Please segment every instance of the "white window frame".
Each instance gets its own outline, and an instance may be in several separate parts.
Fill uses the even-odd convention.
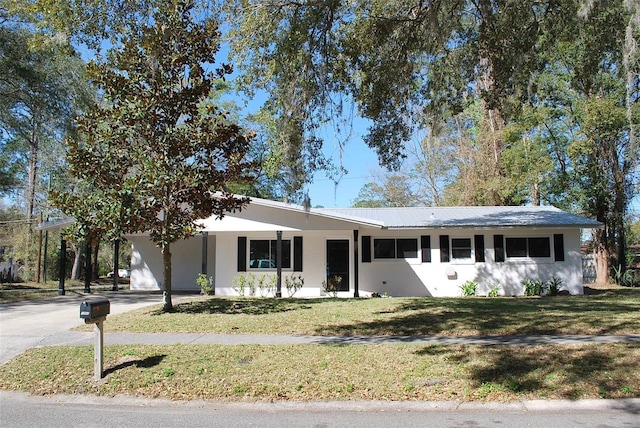
[[[474,240],[473,236],[469,237],[467,236],[453,236],[449,235],[449,263],[454,264],[475,264],[475,255]],[[453,241],[462,239],[469,241],[469,250],[470,250],[468,258],[458,258],[454,257],[454,252]],[[460,246],[456,248],[461,248]]]

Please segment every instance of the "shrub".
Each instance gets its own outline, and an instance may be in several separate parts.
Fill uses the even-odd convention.
[[[201,273],[197,276],[196,281],[197,285],[199,286],[203,295],[215,294],[215,290],[214,277],[212,276],[207,277],[207,274]]]
[[[327,280],[322,282],[323,290],[328,294],[332,295],[332,297],[337,297],[338,292],[342,281],[342,277],[338,275],[331,275]]]
[[[259,293],[261,297],[266,297],[270,294],[272,294],[276,287],[277,277],[272,275],[263,274],[257,278],[257,286]]]
[[[499,285],[493,285],[487,295],[487,297],[498,297],[499,295],[500,290],[501,286]]]
[[[477,294],[478,282],[476,281],[468,280],[459,287],[462,291],[462,295],[466,297],[472,296],[476,296]]]
[[[291,274],[290,276],[285,277],[285,286],[287,290],[289,297],[293,297],[298,290],[303,287],[304,283],[304,278],[300,275]]]
[[[541,296],[544,292],[546,288],[546,284],[543,281],[537,280],[524,279],[526,280],[521,281],[525,288],[525,296]]]
[[[546,283],[546,287],[547,295],[552,296],[557,296],[560,291],[562,287],[563,280],[560,278],[554,276],[553,278]]]
[[[237,292],[240,296],[244,296],[245,294],[245,289],[247,288],[249,281],[249,279],[246,274],[238,274],[233,278],[232,283],[232,289]]]

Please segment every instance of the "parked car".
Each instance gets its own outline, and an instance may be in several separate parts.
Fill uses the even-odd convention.
[[[118,277],[121,278],[129,278],[130,276],[130,271],[127,269],[118,269]],[[114,271],[109,271],[111,272],[107,273],[107,277],[110,278],[114,276]]]

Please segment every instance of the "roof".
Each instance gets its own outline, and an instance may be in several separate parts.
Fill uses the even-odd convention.
[[[601,227],[601,223],[587,218],[566,212],[552,206],[480,206],[478,207],[410,207],[388,208],[345,208],[315,209],[319,211],[331,212],[341,215],[378,221],[384,224],[385,228],[391,229],[410,228],[442,228],[446,227],[461,228],[500,228],[523,227],[544,227],[597,228]]]

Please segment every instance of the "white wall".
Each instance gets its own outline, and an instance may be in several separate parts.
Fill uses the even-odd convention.
[[[523,279],[546,281],[554,277],[562,278],[564,287],[573,294],[581,294],[583,290],[579,229],[542,230],[530,228],[475,231],[466,229],[426,231],[416,230],[389,230],[359,228],[359,236],[371,236],[372,242],[376,238],[415,238],[418,243],[418,257],[413,259],[373,260],[369,263],[361,263],[362,251],[360,247],[358,263],[360,296],[366,296],[373,292],[395,296],[461,296],[460,286],[467,280],[478,281],[480,294],[486,294],[494,286],[500,286],[500,295],[522,295],[524,291]],[[317,297],[323,295],[322,284],[326,274],[326,240],[331,239],[348,239],[350,243],[350,257],[354,253],[353,229],[358,227],[352,223],[322,218],[307,217],[300,213],[276,210],[271,207],[254,206],[255,210],[245,211],[242,218],[228,216],[222,221],[213,222],[208,229],[222,229],[223,221],[239,228],[248,227],[240,232],[210,230],[208,240],[208,274],[215,276],[216,295],[238,295],[232,288],[233,278],[239,274],[237,270],[237,236],[246,236],[249,243],[251,239],[276,239],[276,230],[283,230],[283,239],[291,239],[295,236],[303,236],[303,272],[294,274],[303,276],[305,284],[295,297]],[[141,290],[157,290],[163,287],[162,257],[158,248],[145,237],[135,236],[130,238],[133,248],[132,257],[131,288]],[[202,237],[196,237],[172,244],[173,268],[172,281],[174,290],[199,290],[195,280],[201,270]],[[506,237],[550,237],[551,257],[547,259],[509,259],[502,263],[494,263],[493,234],[500,234]],[[464,261],[453,260],[448,263],[440,263],[439,236],[447,234],[451,238],[470,238],[473,247],[474,234],[484,234],[485,263],[476,263],[472,252],[472,260]],[[564,237],[565,262],[553,262],[553,233],[562,233]],[[420,235],[429,235],[431,239],[431,263],[421,263]],[[353,297],[355,265],[352,261],[350,268],[350,291],[339,294]],[[275,269],[248,269],[257,277],[264,275],[275,275]],[[261,223],[256,220],[262,215],[269,218],[269,223]],[[292,275],[292,269],[283,269],[283,276]],[[287,298],[287,291],[283,280],[282,295]],[[285,224],[296,226],[284,228]]]
[[[132,244],[131,269],[131,288],[138,290],[164,290],[163,260],[160,249],[146,237],[135,236],[128,239]],[[195,280],[202,268],[202,237],[198,235],[187,240],[177,242],[171,245],[170,249],[172,256],[172,291],[185,291],[200,290]],[[207,265],[208,275],[215,275],[216,243],[216,236],[209,235],[207,239]]]
[[[372,236],[372,241],[376,238],[416,238],[420,247],[420,235],[427,235],[431,236],[431,263],[422,263],[420,249],[417,259],[374,260],[370,263],[360,263],[360,289],[367,292],[386,293],[392,296],[432,296],[436,297],[461,296],[460,286],[467,281],[477,281],[479,285],[479,293],[485,295],[495,286],[500,286],[500,295],[521,295],[525,292],[522,281],[526,279],[547,281],[556,276],[563,281],[563,288],[574,294],[583,294],[579,230],[566,229],[562,230],[510,229],[509,230],[478,231],[466,230],[445,230],[427,233],[418,231],[381,231]],[[549,237],[551,244],[551,257],[547,259],[508,259],[500,264],[494,262],[493,234],[501,234],[506,237]],[[475,250],[472,250],[472,260],[466,261],[451,260],[447,263],[440,263],[439,235],[447,235],[451,238],[470,238],[473,246],[474,234],[484,235],[485,255],[485,263],[475,263]],[[565,261],[555,263],[553,249],[553,233],[563,233],[564,239]]]

